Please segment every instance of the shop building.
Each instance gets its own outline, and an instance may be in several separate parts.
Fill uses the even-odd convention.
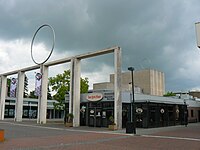
[[[141,94],[135,94],[136,126],[139,128],[149,128],[169,126],[179,125],[183,125],[187,122],[200,122],[200,99],[194,98],[190,96],[182,95],[183,96],[169,97],[156,96]],[[98,90],[85,94],[81,94],[80,113],[80,126],[101,127],[106,127],[110,124],[109,117],[112,116],[114,117],[114,92],[111,90]],[[128,121],[131,121],[132,115],[132,93],[125,90],[122,94],[122,127],[125,128]],[[38,104],[38,100],[34,99],[24,98],[23,103],[23,118],[35,119],[37,118]],[[47,119],[64,118],[64,110],[55,110],[53,104],[58,102],[54,100],[48,100],[47,105],[47,113],[46,115]],[[16,98],[7,98],[5,105],[5,118],[14,118],[15,113]],[[69,94],[66,98],[66,114],[68,111],[68,106]]]
[[[189,100],[187,103],[188,107],[188,122],[192,123],[193,122],[200,122],[200,101],[198,101],[194,99],[191,99],[193,100]]]
[[[23,103],[23,107],[22,118],[37,119],[38,111],[38,99],[24,98]],[[64,111],[59,111],[55,109],[53,103],[57,103],[57,101],[55,100],[48,100],[47,103],[47,111],[46,118],[49,119],[63,118],[64,116]],[[5,101],[5,110],[4,117],[7,118],[14,118],[15,116],[16,98],[7,97]]]
[[[168,97],[156,96],[141,94],[135,94],[136,127],[147,128],[170,126],[185,124],[187,121],[187,104],[184,103],[184,100],[177,97],[176,98]],[[102,127],[106,127],[110,124],[109,119],[110,116],[114,116],[114,92],[111,90],[101,90],[81,95],[80,114],[80,126]],[[131,121],[132,115],[132,96],[130,92],[124,91],[122,94],[122,127],[125,128],[128,121]],[[66,97],[66,108],[68,105],[68,97]],[[68,110],[65,111],[68,112]]]
[[[177,96],[182,99],[183,99],[186,104],[187,104],[188,110],[188,122],[200,122],[200,98],[199,96],[200,92],[198,91],[194,91],[190,92],[177,92],[175,93],[176,95]]]

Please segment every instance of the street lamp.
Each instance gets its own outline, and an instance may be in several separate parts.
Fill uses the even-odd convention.
[[[134,68],[132,67],[128,67],[128,70],[131,71],[132,83],[132,114],[133,128],[133,133],[136,134],[136,122],[135,109],[135,105],[134,90],[134,83],[133,74]]]
[[[184,101],[184,123],[186,128],[188,123],[188,119],[187,116],[188,118],[187,110],[187,106],[185,98]]]

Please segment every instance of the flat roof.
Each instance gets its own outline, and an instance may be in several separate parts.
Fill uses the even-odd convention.
[[[182,99],[171,97],[167,97],[157,96],[141,94],[133,94],[135,95],[134,99],[135,97],[135,101],[136,103],[145,102],[159,103],[172,104],[182,104],[183,106],[184,102],[184,99]],[[114,92],[108,91],[109,92],[104,91],[102,92],[98,91],[97,93],[102,93],[103,95],[103,99],[101,101],[105,102],[108,101],[114,101]],[[132,94],[130,92],[126,91],[125,91],[123,92],[122,93],[122,102],[125,103],[131,103],[132,99]],[[86,97],[89,93],[85,94],[81,94],[81,102],[88,102],[88,101]]]

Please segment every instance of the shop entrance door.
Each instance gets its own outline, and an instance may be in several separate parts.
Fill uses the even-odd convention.
[[[102,109],[97,107],[93,107],[95,108],[89,108],[89,126],[96,127],[101,127],[102,117],[101,118],[102,114]]]

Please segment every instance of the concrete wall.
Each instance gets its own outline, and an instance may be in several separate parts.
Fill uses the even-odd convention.
[[[134,84],[135,86],[140,88],[142,92],[142,93],[147,94],[161,96],[165,93],[165,80],[164,73],[156,70],[151,69],[148,69],[144,70],[134,71]],[[125,72],[123,73],[122,74],[122,81],[121,79],[122,89],[124,91],[130,91],[131,89],[131,72]],[[95,90],[100,89],[109,89],[113,90],[114,76],[114,74],[111,74],[110,77],[110,82],[101,83],[97,83],[93,85],[93,89]]]
[[[199,115],[200,107],[188,107],[188,121],[191,122],[200,122],[199,118],[200,118],[199,116],[200,114]],[[193,117],[192,115],[191,111],[192,112],[193,109]]]
[[[93,85],[93,89],[113,89],[114,85],[114,83],[106,82],[102,82],[104,83],[97,83]]]
[[[163,95],[165,92],[165,88],[164,77],[164,73],[160,72],[156,70],[149,70],[150,72],[150,94],[152,95],[156,95],[163,96]]]

